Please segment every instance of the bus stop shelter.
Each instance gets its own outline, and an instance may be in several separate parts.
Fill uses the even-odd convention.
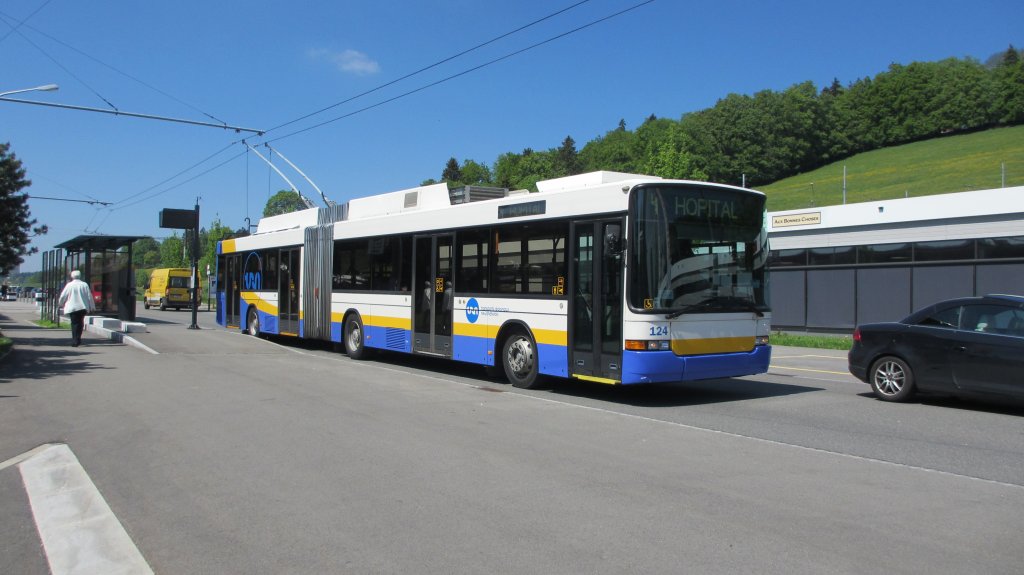
[[[82,235],[54,246],[65,251],[61,262],[57,257],[52,265],[61,269],[50,270],[57,278],[63,278],[61,285],[68,280],[70,271],[77,269],[82,272],[82,279],[90,284],[97,315],[112,317],[127,321],[135,321],[136,314],[135,276],[132,261],[132,244],[143,236]]]

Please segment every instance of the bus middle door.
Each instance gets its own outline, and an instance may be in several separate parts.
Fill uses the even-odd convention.
[[[416,236],[414,248],[414,271],[413,284],[416,288],[412,309],[413,317],[413,352],[449,357],[453,355],[452,340],[453,300],[454,295],[453,274],[453,253],[454,237],[451,233],[431,236]]]

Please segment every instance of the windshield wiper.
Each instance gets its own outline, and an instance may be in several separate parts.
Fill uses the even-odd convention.
[[[666,314],[665,319],[674,319],[684,314],[708,308],[711,304],[711,300],[705,300],[705,301],[680,308]]]
[[[726,312],[733,311],[749,311],[754,313],[759,317],[763,317],[767,308],[756,304],[749,300],[741,298],[729,296],[719,296],[706,299],[696,304],[690,305],[673,311],[665,315],[665,319],[674,319],[684,314],[702,310],[709,310]]]

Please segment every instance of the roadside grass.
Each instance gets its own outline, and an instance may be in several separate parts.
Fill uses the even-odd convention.
[[[52,329],[70,329],[70,324],[65,322],[58,325],[58,324],[50,320],[43,319],[32,322],[41,327]]]
[[[852,346],[852,340],[850,336],[830,336],[791,334],[786,333],[776,332],[771,334],[770,339],[771,344],[776,345],[822,349],[849,350]]]
[[[1002,185],[1002,167],[1005,163],[1006,187],[1024,185],[1024,125],[961,135],[943,137],[859,154],[807,173],[798,175],[758,188],[767,194],[768,211],[775,211],[842,204],[843,166],[847,168],[847,203],[854,203],[996,188]]]
[[[11,349],[13,345],[13,341],[9,338],[0,336],[0,357],[5,356]]]

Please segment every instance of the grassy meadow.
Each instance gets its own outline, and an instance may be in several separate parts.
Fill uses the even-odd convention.
[[[847,203],[853,203],[995,188],[1001,187],[1001,165],[1005,164],[1006,186],[1024,186],[1024,125],[969,134],[944,137],[859,154],[813,171],[795,176],[758,188],[767,194],[767,209],[773,211],[842,204],[843,166],[847,168]]]

